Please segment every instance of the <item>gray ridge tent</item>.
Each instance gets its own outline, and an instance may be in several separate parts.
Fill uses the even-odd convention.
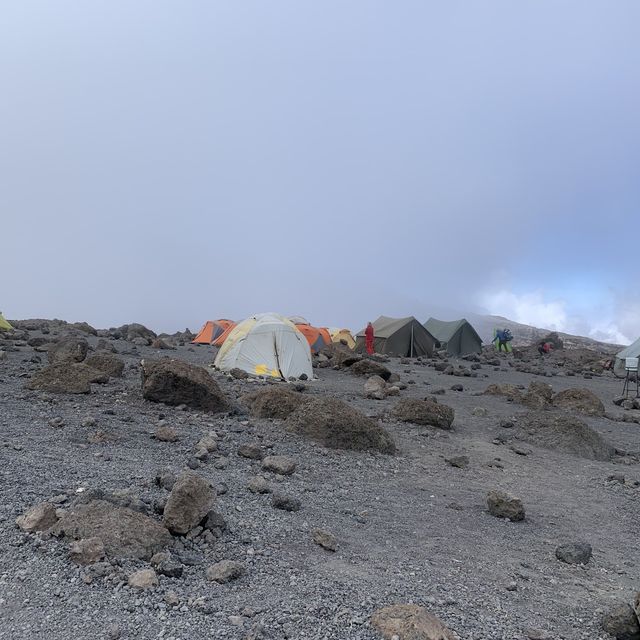
[[[471,324],[465,318],[454,321],[442,321],[430,317],[424,325],[427,330],[437,339],[441,347],[445,349],[449,355],[456,356],[463,356],[475,353],[480,353],[482,350],[482,340]]]
[[[374,349],[376,353],[409,357],[432,355],[437,340],[429,333],[417,319],[412,316],[405,318],[393,318],[381,316],[373,323],[374,331]],[[365,352],[365,336],[364,329],[356,335],[356,351]]]
[[[637,340],[616,354],[614,365],[614,374],[618,377],[625,377],[626,373],[625,366],[625,358],[640,357],[640,337]]]

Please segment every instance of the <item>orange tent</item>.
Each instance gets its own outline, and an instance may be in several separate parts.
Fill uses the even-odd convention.
[[[316,353],[326,346],[331,345],[332,341],[329,331],[325,328],[320,328],[314,327],[308,324],[296,324],[296,328],[305,336],[311,348],[312,353]]]
[[[216,346],[220,346],[228,334],[237,324],[231,320],[223,319],[213,321],[207,321],[195,338],[192,341],[193,344],[210,344]],[[221,342],[220,340],[224,335],[224,339]]]

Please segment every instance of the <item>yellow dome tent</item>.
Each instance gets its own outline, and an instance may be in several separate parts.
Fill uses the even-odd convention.
[[[329,327],[328,330],[331,337],[333,343],[345,343],[349,348],[353,349],[355,348],[356,342],[350,330],[342,328]]]
[[[300,378],[304,373],[309,380],[313,378],[311,354],[308,341],[291,321],[275,313],[265,313],[249,317],[237,325],[230,333],[217,354],[214,365],[218,370],[229,371],[234,368],[238,368],[252,375],[279,378],[286,380],[291,377]]]
[[[13,328],[11,324],[6,320],[2,314],[2,312],[0,312],[0,330],[12,330]]]

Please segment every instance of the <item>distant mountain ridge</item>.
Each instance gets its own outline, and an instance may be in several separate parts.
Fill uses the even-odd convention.
[[[473,325],[485,344],[489,343],[493,337],[494,328],[508,328],[514,336],[513,346],[526,346],[541,340],[553,330],[540,328],[516,322],[501,316],[473,314],[467,314],[466,318]],[[613,353],[621,349],[622,345],[616,345],[598,341],[588,337],[578,336],[562,332],[556,332],[562,339],[566,348],[586,348],[606,353]]]

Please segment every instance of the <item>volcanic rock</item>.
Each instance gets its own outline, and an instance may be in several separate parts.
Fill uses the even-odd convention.
[[[387,454],[394,454],[396,449],[394,441],[388,432],[373,420],[340,400],[328,397],[317,397],[302,404],[286,419],[285,426],[291,431],[311,438],[330,448],[366,451],[375,451]]]
[[[214,581],[222,584],[227,583],[240,577],[245,573],[245,568],[241,563],[229,560],[223,560],[208,567],[206,571],[206,576],[208,580]]]
[[[27,532],[42,531],[46,530],[53,526],[58,521],[55,506],[47,502],[42,502],[30,508],[22,515],[16,519],[16,523],[22,530]]]
[[[578,542],[576,543],[569,543],[558,546],[555,551],[556,558],[568,564],[587,564],[592,555],[592,549],[591,545],[587,543]]]
[[[491,490],[487,496],[487,503],[489,512],[493,515],[500,518],[506,518],[514,522],[524,520],[525,516],[525,510],[520,499],[511,496],[502,491],[496,490]]]
[[[165,507],[163,519],[165,525],[173,534],[184,535],[203,520],[215,502],[215,493],[208,482],[203,478],[191,472],[186,472],[178,478],[171,491]]]
[[[603,629],[614,638],[618,640],[640,640],[640,623],[632,607],[626,603],[622,603],[612,607],[604,616],[602,622]]]
[[[385,640],[456,640],[456,636],[435,616],[422,607],[414,604],[397,604],[376,610],[371,617],[371,626],[378,631]]]
[[[396,405],[393,410],[393,416],[399,420],[416,424],[433,426],[441,429],[450,430],[455,416],[454,411],[451,407],[434,401],[430,399],[402,398]]]
[[[556,412],[542,411],[544,412],[530,412],[518,418],[516,433],[517,437],[531,444],[593,460],[607,461],[613,459],[616,449],[594,430],[579,419],[567,414]]]
[[[285,456],[266,456],[262,462],[262,469],[281,475],[291,475],[295,471],[297,464],[294,460]]]
[[[105,555],[105,548],[102,540],[97,536],[72,542],[70,546],[70,559],[74,562],[80,565],[86,565],[93,564],[103,559]]]
[[[88,366],[84,363],[80,363],[68,361],[47,366],[39,370],[27,383],[25,387],[31,390],[40,390],[52,393],[59,393],[80,394],[91,393],[91,382],[105,383],[109,381],[107,375]]]
[[[142,388],[143,397],[147,400],[164,403],[170,405],[185,405],[192,408],[212,412],[224,411],[229,408],[229,403],[216,382],[204,368],[177,360],[162,360],[152,361],[143,361],[142,368],[143,375]]]
[[[135,572],[129,576],[128,585],[133,588],[144,590],[151,588],[158,585],[158,580],[156,572],[152,569],[143,569]]]
[[[553,390],[551,386],[542,382],[534,380],[530,383],[527,391],[522,399],[522,403],[526,406],[533,409],[543,409],[550,406],[553,394]]]
[[[352,364],[349,370],[355,375],[371,377],[372,376],[379,376],[388,382],[392,372],[381,364],[372,360],[365,358]]]
[[[111,377],[121,377],[124,371],[124,361],[112,354],[105,352],[96,352],[85,359],[85,364],[96,370],[104,373]]]
[[[268,418],[285,419],[297,408],[309,399],[299,393],[290,391],[280,387],[270,387],[272,388],[262,389],[250,394],[245,395],[243,399],[249,407],[252,416],[260,418]]]
[[[98,537],[102,540],[106,553],[113,557],[138,558],[147,559],[170,544],[172,540],[166,528],[152,518],[141,513],[124,507],[118,507],[104,500],[92,500],[87,503],[75,506],[64,513],[58,522],[52,529],[52,534],[72,539],[84,539]]]
[[[553,397],[553,405],[560,408],[568,409],[591,416],[604,416],[605,412],[605,408],[601,400],[593,393],[587,389],[579,388],[571,388],[560,392]]]
[[[71,336],[66,336],[49,346],[47,353],[48,360],[50,364],[54,364],[66,362],[82,362],[86,358],[89,346],[87,340],[83,338]]]

